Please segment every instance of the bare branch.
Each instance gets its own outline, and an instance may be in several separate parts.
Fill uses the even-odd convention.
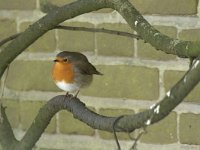
[[[116,124],[119,120],[120,119],[124,116],[120,116],[118,117],[117,117],[115,121],[113,123],[113,132],[115,141],[117,145],[118,150],[122,150],[121,149],[117,136],[115,129],[115,126]]]
[[[94,32],[99,32],[104,33],[117,35],[122,36],[133,38],[135,38],[139,40],[140,39],[142,38],[138,35],[126,32],[119,31],[106,29],[104,28],[99,28],[101,29],[97,28],[93,28],[79,27],[75,27],[67,26],[59,25],[54,28],[58,29],[62,29],[66,30],[79,31]]]
[[[132,140],[134,140],[134,142],[130,149],[131,150],[137,150],[137,143],[140,139],[142,136],[142,135],[147,133],[146,128],[146,127],[143,128],[139,130],[141,130],[138,134],[136,138],[131,137],[131,136],[129,133],[129,138]]]
[[[81,14],[82,14],[100,9],[105,8],[107,4],[106,0],[90,1],[92,0],[80,0],[82,1],[77,1],[59,8],[55,11],[50,12],[45,16],[40,19],[27,28],[23,33],[14,40],[8,44],[5,48],[3,48],[0,54],[0,61],[1,59],[0,68],[0,77],[2,76],[8,64],[9,64],[22,52],[31,44],[35,41],[41,36],[49,30],[53,29],[56,26],[62,22],[68,19],[70,19]],[[9,56],[10,57],[5,57],[5,56]]]
[[[188,57],[194,57],[196,58],[200,53],[200,42],[184,41],[178,39],[170,38],[170,37],[163,34],[157,30],[147,22],[144,18],[135,8],[128,0],[109,0],[109,4],[110,3],[113,5],[110,7],[118,11],[127,22],[131,28],[135,30],[137,34],[141,36],[144,41],[149,43],[158,50],[162,50],[163,52],[176,55],[183,58]]]
[[[51,11],[54,11],[59,8],[58,6],[54,5],[48,1],[46,0],[40,0],[40,9],[42,12],[47,13]]]
[[[19,34],[15,34],[8,37],[0,41],[0,46],[1,46],[10,41],[14,39],[20,35],[22,33],[17,33]]]
[[[0,77],[1,77],[7,66],[16,57],[31,44],[46,32],[52,29],[59,24],[65,20],[70,19],[79,15],[104,8],[112,8],[118,11],[127,22],[131,28],[135,29],[138,34],[147,42],[148,42],[157,49],[169,53],[174,54],[180,57],[197,57],[200,52],[199,46],[200,48],[200,42],[183,41],[171,38],[161,33],[151,26],[141,15],[132,5],[128,0],[79,0],[61,7],[58,7],[55,11],[51,11],[45,16],[30,26],[30,27],[7,46],[4,48],[0,54],[0,59],[2,62],[0,65]],[[4,57],[9,55],[11,57]]]
[[[13,131],[9,122],[6,115],[5,111],[5,107],[0,106],[1,108],[1,114],[3,118],[2,122],[0,124],[0,144],[2,145],[3,149],[9,150],[13,150],[13,149],[18,142],[15,137],[13,133]]]
[[[157,122],[167,116],[178,104],[182,102],[189,92],[193,89],[195,85],[197,85],[200,79],[199,73],[200,71],[200,62],[199,57],[193,64],[191,68],[185,75],[166,95],[161,102],[158,103],[156,108],[152,107],[148,110],[132,115],[126,115],[118,117],[108,117],[100,115],[88,109],[78,98],[74,97],[67,97],[64,95],[57,96],[48,101],[47,104],[42,107],[39,112],[35,119],[23,138],[18,145],[15,150],[27,150],[31,149],[44,131],[53,116],[59,111],[65,109],[71,112],[74,116],[76,118],[90,126],[95,129],[104,130],[104,131],[113,132],[113,124],[114,126],[114,131],[121,132],[131,132],[138,128],[142,128]],[[150,121],[147,125],[147,122],[150,118]],[[1,131],[0,134],[1,137]]]
[[[112,8],[118,11],[126,20],[130,26],[136,30],[139,35],[146,41],[150,43],[155,47],[164,51],[167,53],[175,54],[182,57],[196,57],[200,51],[200,43],[198,42],[182,41],[170,38],[160,33],[151,26],[127,0],[80,0],[59,8],[55,11],[51,11],[45,16],[32,25],[4,48],[2,50],[0,54],[0,78],[8,65],[26,48],[42,35],[67,19],[69,19],[82,14],[104,8]],[[64,96],[57,96],[49,101],[40,111],[29,129],[21,141],[16,145],[15,150],[28,150],[32,148],[43,132],[54,114],[60,110],[65,109],[71,111],[74,115],[74,117],[84,122],[93,128],[111,132],[113,132],[113,125],[117,117],[108,117],[99,115],[87,109],[83,103],[76,98],[67,98]],[[130,132],[134,130],[157,122],[166,116],[179,104],[196,85],[200,79],[199,73],[200,71],[199,58],[194,61],[192,66],[183,78],[168,92],[161,102],[158,103],[159,109],[157,112],[154,108],[134,115],[126,115],[119,119],[115,126],[115,131],[120,132]],[[0,137],[9,136],[8,139],[4,139],[0,141],[1,142],[6,144],[11,143],[16,143],[12,130],[8,123],[4,118],[3,124],[0,125]]]
[[[187,58],[195,58],[199,55],[200,51],[199,49],[200,45],[200,42],[184,41],[177,39],[171,38],[168,36],[163,34],[157,30],[147,22],[144,18],[135,8],[128,0],[107,0],[107,5],[108,7],[118,11],[127,22],[131,28],[135,30],[138,34],[141,37],[138,39],[144,39],[144,43],[150,43],[157,50],[161,50],[166,53],[169,54],[173,54],[183,58],[189,57]],[[47,9],[42,9],[43,12],[50,12],[50,11],[58,9],[59,7],[45,0],[42,1],[42,6]]]
[[[169,37],[163,34],[162,34],[151,26],[132,5],[128,0],[80,0],[74,2],[58,8],[54,11],[50,11],[47,15],[37,21],[28,28],[19,36],[5,47],[0,54],[0,59],[2,62],[0,65],[0,77],[1,77],[7,66],[14,59],[22,52],[31,44],[41,36],[49,30],[53,29],[56,26],[65,20],[70,19],[79,15],[104,8],[112,8],[118,11],[123,17],[127,22],[131,28],[135,29],[138,34],[147,42],[148,42],[157,49],[159,49],[167,53],[175,54],[181,57],[197,57],[200,51],[199,46],[200,48],[200,42],[182,41],[175,39]],[[10,57],[4,57],[8,55]]]
[[[99,115],[85,107],[85,104],[81,102],[78,98],[72,97],[67,97],[64,95],[62,96],[57,96],[48,101],[47,104],[42,107],[39,112],[37,116],[31,126],[26,133],[16,150],[28,150],[32,148],[43,132],[49,123],[52,117],[59,111],[65,109],[73,113],[74,117],[87,123],[91,126],[91,127],[96,128],[104,129],[112,131],[112,124],[115,120],[115,118],[113,117],[106,117]]]
[[[142,38],[138,35],[126,32],[119,31],[106,29],[102,28],[91,28],[81,27],[77,27],[67,26],[59,25],[54,28],[55,29],[60,29],[67,30],[78,31],[93,32],[99,32],[103,33],[112,34],[116,35],[123,36],[131,38],[136,38],[138,40]],[[6,38],[1,41],[0,42],[0,47],[6,43],[18,37],[21,33],[17,33],[19,34],[15,34],[10,36]]]

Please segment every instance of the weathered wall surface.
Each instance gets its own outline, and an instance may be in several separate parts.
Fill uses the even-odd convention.
[[[89,59],[105,76],[95,76],[94,81],[90,87],[81,91],[79,97],[89,107],[98,113],[112,116],[117,115],[135,113],[147,108],[154,103],[161,100],[170,87],[179,79],[180,79],[188,68],[189,61],[185,59],[181,59],[156,50],[148,44],[134,39],[101,33],[94,33],[75,31],[51,30],[33,44],[24,52],[11,64],[8,73],[7,80],[2,79],[1,86],[5,83],[4,94],[4,103],[7,107],[7,113],[17,136],[20,138],[32,122],[40,107],[52,97],[59,94],[64,94],[54,84],[51,78],[51,69],[55,55],[60,51],[64,50],[81,52],[87,55]],[[188,96],[168,117],[156,124],[148,127],[148,133],[141,138],[138,145],[139,150],[147,149],[151,150],[165,150],[169,149],[178,150],[200,150],[200,84]],[[200,39],[200,7],[197,0],[130,0],[145,16],[146,19],[160,31],[172,37],[187,40],[191,40],[195,41]],[[74,119],[72,115],[66,111],[62,111],[55,115],[50,124],[41,138],[38,142],[35,149],[40,150],[106,150],[115,149],[116,146],[112,134],[92,129],[78,120]],[[39,0],[29,0],[28,2],[24,0],[0,0],[0,40],[10,35],[24,31],[29,25],[44,15],[40,10],[40,5]],[[96,12],[89,13],[65,22],[64,25],[112,29],[134,33],[117,12],[110,9],[104,9]],[[122,149],[127,149],[134,143],[128,137],[128,135],[119,133],[119,138],[122,145]],[[50,0],[53,4],[63,5],[73,0]],[[138,131],[131,135],[137,135]]]

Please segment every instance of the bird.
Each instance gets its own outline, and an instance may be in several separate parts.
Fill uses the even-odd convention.
[[[66,92],[66,96],[73,96],[73,95],[69,93],[75,93],[74,97],[78,97],[77,96],[81,88],[86,87],[90,85],[93,79],[93,75],[104,75],[96,69],[88,60],[86,56],[84,54],[77,52],[63,51],[59,53],[58,53],[55,58],[52,73],[52,77],[57,87]]]

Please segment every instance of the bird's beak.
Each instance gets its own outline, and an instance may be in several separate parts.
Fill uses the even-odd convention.
[[[56,59],[52,61],[57,62],[60,60]]]

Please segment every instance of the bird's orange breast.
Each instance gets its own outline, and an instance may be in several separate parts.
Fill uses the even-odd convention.
[[[54,80],[57,81],[65,81],[67,83],[73,83],[74,79],[74,72],[73,67],[71,63],[67,63],[57,62],[54,64],[52,75]]]

